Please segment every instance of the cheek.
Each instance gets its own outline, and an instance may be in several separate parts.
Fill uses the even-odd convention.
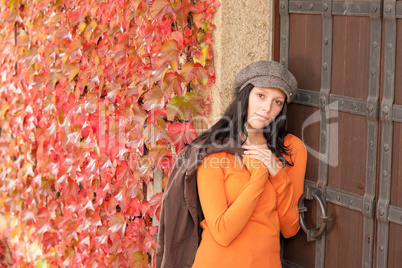
[[[250,107],[250,104],[247,110],[247,118],[248,120],[253,113],[253,111],[252,104]]]
[[[274,110],[273,108],[273,116],[274,118],[278,116],[282,109],[282,106],[277,106],[277,108],[276,106]]]

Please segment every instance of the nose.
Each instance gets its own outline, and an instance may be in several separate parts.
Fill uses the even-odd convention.
[[[265,102],[262,107],[262,110],[267,113],[269,113],[269,112],[271,109],[271,102]]]

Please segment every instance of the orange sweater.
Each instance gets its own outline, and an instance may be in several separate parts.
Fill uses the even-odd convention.
[[[306,167],[307,153],[304,145],[299,138],[290,134],[285,137],[285,145],[289,146],[294,166],[287,166],[272,177],[268,176],[268,171],[262,163],[258,161],[260,168],[251,164],[252,159],[247,156],[243,156],[243,162],[247,169],[242,166],[232,154],[223,152],[209,155],[204,158],[198,169],[197,178],[199,196],[205,219],[200,223],[203,230],[201,243],[197,251],[194,263],[192,267],[197,268],[236,268],[281,267],[279,234],[288,237],[295,235],[299,229],[297,202],[303,192],[304,179]]]

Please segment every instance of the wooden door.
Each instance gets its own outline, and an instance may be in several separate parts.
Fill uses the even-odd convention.
[[[307,230],[326,225],[323,235],[317,235],[317,230],[301,231],[295,237],[285,241],[284,259],[302,267],[402,267],[402,56],[402,1],[275,0],[276,14],[274,58],[289,67],[298,80],[300,89],[295,102],[289,109],[289,128],[296,135],[303,138],[309,153],[305,188],[309,190],[303,205],[308,209],[302,215]],[[311,197],[312,190],[322,199],[328,216],[333,218],[329,221],[323,216],[316,198]]]

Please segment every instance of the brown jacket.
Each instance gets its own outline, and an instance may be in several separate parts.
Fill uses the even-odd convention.
[[[211,144],[208,148],[207,153],[203,152],[199,152],[199,146],[188,146],[180,152],[176,160],[168,181],[163,197],[161,210],[160,223],[157,241],[156,258],[156,268],[188,268],[192,266],[199,243],[200,243],[202,230],[199,224],[204,218],[201,208],[198,196],[196,175],[198,166],[206,155],[218,152],[226,151],[225,152],[242,154],[244,150],[237,143],[232,140],[227,140],[221,144]]]

